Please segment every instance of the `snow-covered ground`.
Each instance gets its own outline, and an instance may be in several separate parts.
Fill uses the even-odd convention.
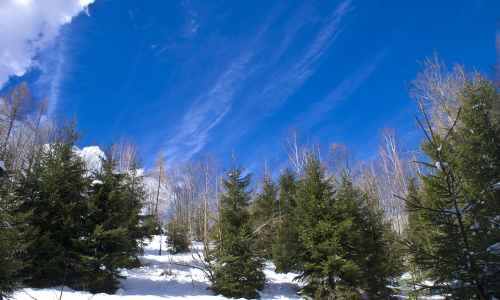
[[[178,264],[193,264],[193,257],[191,253],[175,255],[164,254],[159,257],[158,252],[160,241],[159,237],[155,237],[145,248],[144,256],[140,257],[144,267],[124,271],[123,274],[128,277],[122,281],[122,286],[115,295],[101,294],[92,294],[85,292],[74,291],[64,288],[61,300],[113,300],[117,299],[138,300],[189,299],[228,299],[219,295],[215,295],[208,289],[209,284],[200,270],[194,268],[181,266]],[[265,269],[266,285],[261,294],[261,299],[302,299],[295,294],[298,287],[292,280],[297,274],[276,274],[272,264],[268,264]],[[60,299],[61,288],[43,289],[35,289],[27,288],[14,293],[14,300],[56,300]],[[203,247],[199,244],[193,244],[193,251],[198,251]]]

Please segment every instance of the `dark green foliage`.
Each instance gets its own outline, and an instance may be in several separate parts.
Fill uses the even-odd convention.
[[[1,227],[0,232],[0,262],[2,271],[0,273],[0,299],[6,298],[19,284],[18,272],[21,266],[21,262],[16,254],[18,244],[17,243],[18,233],[13,229]],[[5,216],[0,215],[0,221],[5,223],[6,219]]]
[[[332,184],[326,176],[323,168],[315,157],[310,156],[305,171],[297,190],[297,216],[301,221],[298,225],[299,237],[305,251],[302,258],[302,262],[300,279],[305,282],[304,293],[316,299],[324,299],[334,292],[336,281],[340,274],[340,265],[343,261],[340,251],[339,239],[334,227],[333,204],[334,204]],[[343,271],[353,272],[356,270],[347,270],[347,264]]]
[[[39,159],[33,166],[32,170],[28,170],[23,181],[24,190],[20,192],[24,198],[22,210],[31,213],[27,221],[30,227],[27,238],[32,243],[28,246],[26,260],[27,264],[23,271],[23,276],[27,277],[27,283],[32,286],[37,287],[60,285],[76,286],[80,280],[79,271],[82,267],[80,256],[84,243],[81,238],[85,233],[85,225],[84,218],[87,214],[86,200],[89,183],[85,176],[86,172],[84,162],[72,152],[75,139],[74,131],[70,128],[63,133],[53,144],[43,150]]]
[[[304,174],[297,191],[297,213],[301,221],[298,226],[300,240],[305,250],[302,260],[300,279],[305,282],[304,293],[316,299],[361,299],[364,295],[372,299],[387,299],[391,292],[386,286],[392,278],[398,275],[398,264],[397,255],[393,252],[394,238],[391,233],[389,227],[382,223],[380,213],[374,208],[367,205],[369,202],[366,195],[353,185],[347,176],[342,177],[335,194],[333,190],[333,184],[326,174],[319,161],[314,157],[310,155]]]
[[[147,237],[151,237],[154,235],[158,235],[163,234],[164,229],[162,227],[162,222],[158,220],[157,216],[151,215],[142,215],[144,216],[140,216],[140,219],[141,227],[143,231],[142,235]]]
[[[272,244],[275,233],[275,219],[276,215],[275,213],[277,202],[277,189],[271,178],[266,175],[263,181],[262,191],[257,196],[252,204],[251,210],[252,214],[252,220],[254,224],[254,229],[256,232],[257,239],[256,244],[256,248],[260,251],[262,256],[266,258],[271,258],[272,252]]]
[[[0,299],[6,298],[20,284],[19,271],[22,266],[22,261],[20,256],[23,246],[22,233],[20,229],[20,225],[23,217],[16,213],[16,209],[18,204],[15,196],[12,196],[11,190],[12,183],[9,177],[5,173],[0,176],[0,270]]]
[[[230,172],[223,183],[225,190],[220,199],[220,209],[219,224],[220,236],[213,253],[216,260],[214,266],[212,287],[214,291],[228,297],[243,298],[254,298],[258,297],[257,291],[263,288],[265,277],[262,271],[263,265],[263,259],[257,255],[255,248],[255,238],[253,234],[249,211],[248,207],[249,203],[249,195],[247,188],[249,181],[249,176],[242,176],[241,170],[235,169]]]
[[[496,220],[500,214],[500,191],[493,186],[500,181],[500,125],[493,116],[492,109],[500,100],[497,92],[492,84],[481,79],[466,86],[460,98],[461,106],[455,126],[447,132],[446,136],[436,135],[431,129],[427,130],[428,139],[423,148],[429,159],[430,172],[422,178],[422,185],[420,189],[413,189],[408,197],[408,203],[410,211],[409,248],[416,263],[434,279],[437,285],[452,295],[453,299],[489,299],[493,296],[500,297],[500,256],[487,249],[500,240],[500,228]]]
[[[168,251],[173,254],[188,252],[191,244],[191,241],[189,237],[189,227],[181,222],[175,220],[171,220],[166,226],[167,243]]]
[[[112,158],[103,162],[103,168],[95,174],[90,174],[81,158],[74,153],[74,143],[77,135],[71,127],[65,129],[50,145],[44,146],[33,161],[31,167],[17,176],[15,188],[10,194],[17,198],[20,205],[16,211],[17,215],[22,216],[23,225],[18,227],[22,234],[22,241],[26,248],[18,247],[22,253],[23,265],[19,273],[26,285],[36,287],[46,287],[62,285],[94,292],[114,292],[118,287],[120,277],[118,269],[139,266],[137,255],[142,251],[140,242],[148,235],[140,216],[143,196],[142,180],[131,170],[117,174]]]
[[[303,252],[299,238],[297,228],[299,221],[296,217],[296,192],[297,184],[295,176],[291,170],[287,169],[281,175],[279,181],[279,195],[277,207],[278,224],[277,225],[275,238],[272,245],[272,259],[276,267],[276,272],[286,273],[292,271],[298,270]]]
[[[132,180],[129,173],[114,173],[114,162],[112,157],[107,160],[103,160],[102,170],[95,175],[90,192],[88,203],[88,213],[86,219],[86,230],[82,238],[85,243],[83,252],[80,256],[83,264],[82,271],[83,275],[78,287],[93,292],[102,292],[113,293],[118,288],[120,276],[119,269],[134,266],[137,262],[137,256],[140,252],[139,243],[141,236],[141,225],[138,218],[141,207],[140,195],[135,189],[131,189],[129,185]]]
[[[397,236],[389,224],[385,223],[382,211],[373,205],[374,201],[370,201],[367,195],[362,193],[358,188],[352,186],[352,183],[347,182],[348,189],[352,189],[358,206],[357,210],[360,212],[358,220],[354,220],[360,224],[361,234],[361,243],[358,247],[360,252],[359,261],[363,273],[360,286],[363,291],[369,296],[369,299],[389,299],[394,293],[393,289],[388,288],[403,271],[402,248]]]

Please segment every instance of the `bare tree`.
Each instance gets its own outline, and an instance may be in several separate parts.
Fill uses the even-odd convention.
[[[301,174],[305,166],[307,159],[307,152],[304,148],[299,145],[297,133],[293,132],[291,136],[287,139],[286,144],[286,148],[289,162],[292,166],[297,174]]]
[[[112,153],[116,160],[117,165],[116,167],[117,171],[122,172],[129,171],[135,168],[135,164],[137,163],[138,156],[137,149],[134,143],[133,143],[124,139],[119,142],[112,145]]]
[[[459,97],[461,92],[469,80],[475,81],[478,73],[467,73],[462,65],[454,65],[451,69],[436,55],[428,58],[423,61],[423,69],[417,76],[411,85],[410,95],[416,100],[429,116],[430,122],[435,132],[441,135],[446,133],[452,125],[455,120],[460,104]]]
[[[157,159],[156,161],[154,173],[157,180],[156,193],[154,209],[154,213],[158,220],[159,218],[160,220],[159,211],[160,195],[162,187],[164,187],[166,184],[167,179],[166,174],[166,163],[165,158],[163,154],[159,154]]]
[[[408,161],[404,161],[401,156],[401,152],[398,146],[394,131],[386,130],[383,136],[383,144],[379,152],[383,182],[380,183],[380,187],[383,192],[381,199],[383,202],[383,209],[387,212],[395,230],[401,234],[407,224],[407,216],[404,202],[402,202],[397,196],[406,195],[408,188]]]
[[[340,172],[348,171],[350,167],[349,162],[350,164],[350,154],[348,149],[346,145],[337,143],[334,143],[330,145],[329,153],[327,161],[330,169],[334,174],[338,174]]]
[[[22,83],[15,87],[6,97],[0,98],[0,120],[2,123],[2,139],[0,159],[4,160],[7,153],[7,148],[17,122],[21,121],[28,113],[31,103],[32,98],[26,83]]]
[[[408,191],[409,180],[415,176],[416,172],[413,161],[413,156],[409,153],[404,153],[400,148],[394,131],[388,129],[383,132],[378,155],[375,160],[361,165],[358,180],[361,188],[378,201],[377,205],[384,211],[384,215],[386,219],[392,226],[395,232],[402,234],[407,225],[407,216],[406,205],[401,199]]]
[[[155,166],[150,176],[156,180],[156,187],[153,194],[151,190],[147,191],[147,193],[154,197],[154,203],[150,203],[152,207],[152,214],[154,215],[159,228],[160,242],[159,255],[162,256],[163,224],[163,217],[160,211],[160,201],[166,202],[167,199],[161,199],[162,191],[165,191],[167,189],[166,162],[164,155],[160,153],[156,161]]]

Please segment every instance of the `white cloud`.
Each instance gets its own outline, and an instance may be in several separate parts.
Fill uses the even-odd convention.
[[[34,59],[38,52],[51,45],[57,37],[61,26],[70,22],[76,16],[87,8],[94,0],[4,0],[0,2],[0,88],[4,85],[11,76],[22,76],[31,68],[36,66]]]

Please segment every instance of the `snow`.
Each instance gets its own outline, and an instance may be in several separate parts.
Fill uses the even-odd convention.
[[[103,182],[100,180],[94,179],[96,180],[93,180],[91,184],[92,186],[99,185],[103,185]]]
[[[496,255],[500,255],[500,242],[496,243],[488,247],[487,250],[489,252]]]
[[[99,146],[88,146],[81,149],[77,148],[79,147],[74,147],[74,152],[84,160],[86,164],[87,168],[90,172],[96,172],[100,170],[102,165],[102,159],[106,157],[104,152],[101,150]]]
[[[176,263],[193,264],[194,260],[191,253],[172,255],[164,253],[161,257],[157,254],[160,244],[160,237],[156,236],[145,248],[144,255],[140,258],[144,265],[139,268],[123,271],[123,275],[128,277],[122,281],[122,285],[115,295],[111,295],[102,293],[93,295],[87,292],[74,291],[64,287],[61,299],[66,300],[113,300],[117,299],[136,300],[162,300],[167,299],[172,300],[181,299],[185,300],[208,299],[228,299],[220,295],[215,295],[209,289],[209,283],[200,270],[194,268],[176,265]],[[293,273],[281,274],[275,273],[273,264],[267,263],[264,272],[266,276],[266,285],[261,294],[261,299],[265,300],[292,299],[303,299],[296,294],[298,286],[293,282],[293,278],[298,275]],[[58,300],[62,288],[56,288],[38,289],[26,288],[15,293],[13,299],[18,300]],[[200,251],[203,246],[199,243],[194,243],[191,251]]]

